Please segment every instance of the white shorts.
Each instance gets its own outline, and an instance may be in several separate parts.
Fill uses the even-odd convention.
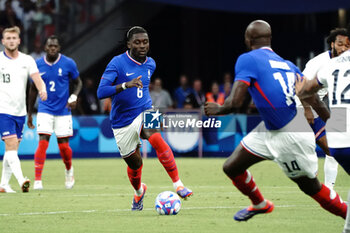
[[[316,145],[315,144],[314,134],[304,118],[303,121],[296,120],[296,116],[292,121],[282,128],[278,130],[267,130],[263,121],[252,131],[242,139],[241,144],[246,150],[255,155],[262,158],[275,161],[283,170],[288,177],[293,178],[304,176],[311,178],[316,178],[318,167],[318,159],[315,150]],[[293,124],[298,123],[298,127],[305,120],[305,128],[304,132],[296,132],[293,129]]]
[[[125,158],[134,153],[139,145],[141,145],[140,134],[142,128],[143,118],[143,113],[140,113],[138,117],[137,116],[131,124],[121,128],[113,129],[112,128],[114,135],[121,157]]]
[[[72,117],[71,115],[57,116],[46,113],[41,113],[40,111],[37,115],[37,133],[40,134],[45,134],[50,135],[54,132],[55,133],[57,138],[61,138],[74,136],[73,135],[73,130]]]

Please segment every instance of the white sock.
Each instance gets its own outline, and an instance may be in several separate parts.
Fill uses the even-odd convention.
[[[10,177],[11,179],[12,173],[11,168],[9,166],[7,159],[6,152],[3,157],[3,165],[1,181],[0,186],[4,187],[5,186],[9,185]]]
[[[185,186],[184,185],[180,179],[178,181],[173,183],[173,186],[176,191],[177,187],[181,186]]]
[[[263,201],[260,203],[256,205],[253,204],[253,208],[256,209],[261,209],[265,207],[267,203],[265,199],[264,201]]]
[[[23,186],[22,185],[25,180],[22,171],[20,161],[18,156],[17,151],[6,151],[5,154],[6,157],[9,165],[11,169],[19,184],[19,186]]]
[[[336,160],[331,156],[326,155],[325,160],[324,166],[325,180],[325,184],[328,188],[333,189],[336,180],[338,168],[338,164]]]
[[[141,195],[143,192],[143,187],[141,183],[140,189],[136,190],[135,191],[136,196],[141,196]]]
[[[346,233],[350,233],[350,208],[347,208],[347,214],[344,227],[344,231],[342,232]],[[349,205],[350,201],[350,190],[348,194],[348,200],[347,202]]]

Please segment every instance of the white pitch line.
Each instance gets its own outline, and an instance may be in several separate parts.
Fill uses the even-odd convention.
[[[131,210],[129,209],[115,209],[113,210],[92,210],[70,211],[58,211],[40,212],[18,213],[0,213],[0,217],[15,216],[25,216],[44,215],[57,215],[62,214],[83,213],[108,213],[127,212],[131,212]],[[185,207],[181,209],[186,210],[193,210],[212,209],[231,209],[240,208],[244,208],[247,206],[209,206],[205,207]],[[291,208],[296,207],[301,208],[299,207],[306,208],[304,207],[311,208],[320,208],[316,205],[278,205],[274,207],[281,208]],[[154,208],[144,208],[143,211],[154,211]]]

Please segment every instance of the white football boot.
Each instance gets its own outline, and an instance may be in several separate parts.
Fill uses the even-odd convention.
[[[74,172],[73,165],[70,170],[66,170],[65,168],[65,185],[66,189],[72,189],[75,183],[74,174]]]
[[[40,180],[35,180],[34,185],[34,190],[42,190],[43,188],[42,181]]]

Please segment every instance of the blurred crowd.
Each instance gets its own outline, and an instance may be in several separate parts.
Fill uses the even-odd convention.
[[[4,28],[15,26],[19,26],[21,30],[21,51],[28,53],[40,53],[40,46],[47,37],[53,34],[58,34],[63,41],[63,43],[66,42],[71,38],[80,30],[83,30],[83,27],[93,23],[97,18],[104,14],[105,8],[105,0],[73,0],[75,1],[67,0],[0,0],[0,34]]]
[[[59,34],[62,43],[67,42],[77,31],[76,25],[88,25],[96,20],[103,14],[106,3],[111,3],[106,0],[77,0],[73,1],[69,0],[0,0],[0,35],[5,27],[19,26],[21,30],[21,52],[29,53],[35,60],[45,55],[43,49],[44,39],[53,34]],[[163,81],[161,77],[154,78],[150,86],[150,93],[154,107],[162,109],[201,109],[206,101],[211,102],[215,102],[222,105],[230,93],[233,82],[233,77],[229,72],[225,72],[218,81],[213,80],[211,84],[206,84],[207,90],[203,87],[202,80],[198,78],[192,80],[186,75],[180,75],[179,80],[179,86],[173,90],[166,90],[163,86]],[[100,101],[96,95],[97,81],[92,77],[82,77],[84,83],[82,91],[78,99],[78,108],[72,113],[78,115],[87,115],[108,114],[111,109],[111,100],[107,99]],[[255,107],[248,95],[244,105],[237,113],[256,113]],[[0,51],[4,50],[1,44],[0,44]]]

